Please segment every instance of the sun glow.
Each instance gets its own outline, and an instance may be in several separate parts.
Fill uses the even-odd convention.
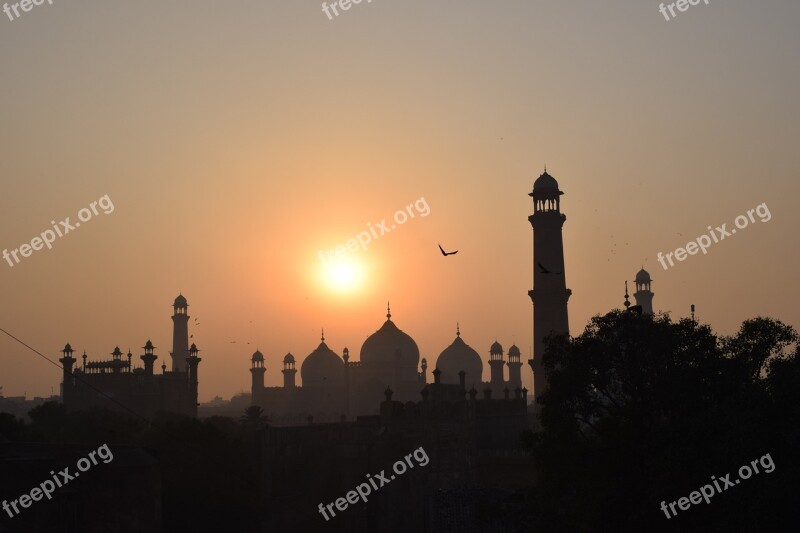
[[[361,287],[363,276],[363,270],[360,264],[348,258],[341,258],[324,266],[324,278],[328,287],[338,292],[353,292]]]

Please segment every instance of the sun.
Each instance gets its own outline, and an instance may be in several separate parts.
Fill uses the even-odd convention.
[[[363,276],[363,269],[359,263],[349,258],[340,258],[324,266],[324,278],[327,286],[335,291],[340,292],[347,293],[356,291],[360,287]]]

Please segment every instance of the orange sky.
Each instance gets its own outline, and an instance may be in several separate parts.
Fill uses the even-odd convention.
[[[328,343],[338,354],[347,345],[356,359],[363,340],[382,324],[389,299],[394,322],[416,340],[429,365],[453,339],[459,321],[463,339],[485,357],[495,337],[507,348],[516,342],[527,360],[532,340],[530,190],[545,163],[563,191],[565,258],[572,334],[578,334],[591,316],[622,305],[624,286],[642,264],[653,274],[654,307],[684,317],[696,303],[699,317],[723,333],[733,333],[742,320],[762,313],[798,326],[797,294],[798,152],[794,146],[800,126],[798,4],[713,3],[665,22],[654,3],[463,2],[456,6],[417,1],[364,3],[330,21],[314,1],[233,6],[203,0],[192,2],[41,6],[15,21],[0,20],[4,96],[0,103],[0,249],[14,249],[107,193],[115,207],[12,267],[0,261],[0,325],[55,360],[66,341],[92,358],[107,357],[116,345],[135,352],[152,338],[161,366],[171,346],[171,303],[180,290],[189,300],[193,339],[201,350],[200,397],[229,396],[250,387],[249,356],[258,346],[266,356],[268,386],[280,383],[280,360],[289,350],[301,360],[317,346],[322,326]],[[411,220],[349,256],[362,270],[353,291],[338,291],[320,280],[319,250],[330,250],[422,197],[431,213]],[[0,335],[0,384],[5,395],[47,395],[58,390],[60,371],[7,338]],[[767,224],[759,222],[664,272],[655,259],[659,251],[666,253],[765,202],[773,217]],[[442,258],[436,243],[459,254]],[[523,382],[530,388],[531,374],[526,365]]]

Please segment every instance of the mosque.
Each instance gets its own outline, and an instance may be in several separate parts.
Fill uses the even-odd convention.
[[[428,381],[428,361],[422,357],[415,340],[396,325],[387,305],[386,322],[361,345],[359,361],[351,361],[348,348],[343,348],[341,356],[329,347],[323,334],[319,346],[304,359],[300,368],[302,387],[296,384],[296,357],[290,353],[283,358],[283,387],[264,387],[265,371],[263,354],[257,350],[251,357],[251,403],[262,407],[275,424],[303,422],[310,416],[316,421],[335,421],[376,414],[384,392],[390,389],[396,402],[417,402]],[[533,303],[534,354],[528,362],[534,373],[534,394],[544,389],[544,374],[540,362],[544,339],[550,332],[569,333],[567,305],[572,290],[566,288],[562,230],[566,217],[560,210],[561,191],[556,180],[546,170],[535,181],[532,193],[534,213],[528,217],[534,233],[534,256],[533,289],[527,292]],[[521,369],[523,365],[519,348],[513,344],[505,355],[502,345],[496,341],[488,348],[489,382],[483,381],[484,361],[477,351],[466,343],[457,325],[454,341],[442,351],[435,362],[435,372],[439,373],[437,383],[457,385],[483,393],[488,390],[493,398],[499,399],[528,393],[522,386]],[[643,268],[635,277],[636,289],[634,297],[644,313],[652,314],[651,278]]]
[[[323,331],[320,344],[302,362],[300,369],[302,387],[296,383],[296,358],[290,353],[283,358],[283,387],[264,387],[266,369],[261,351],[252,354],[250,404],[262,407],[275,425],[288,425],[310,421],[335,422],[379,413],[382,398],[390,391],[395,403],[419,402],[422,391],[428,389],[428,364],[413,338],[397,326],[387,305],[386,321],[361,346],[358,361],[351,360],[348,348],[343,348],[341,356],[326,344]],[[110,360],[88,361],[85,351],[79,364],[70,345],[66,345],[59,360],[63,367],[62,400],[69,411],[93,407],[117,409],[122,406],[148,417],[161,410],[197,417],[199,349],[189,344],[187,300],[180,294],[174,302],[171,368],[162,363],[160,375],[155,373],[156,347],[148,340],[142,349],[143,368],[134,368],[130,350],[125,358],[118,346],[114,349]],[[534,395],[539,396],[545,385],[541,359],[544,338],[552,332],[569,334],[567,303],[572,291],[566,288],[562,230],[566,217],[560,210],[561,192],[557,182],[546,170],[535,181],[531,194],[534,211],[528,218],[534,233],[533,289],[527,292],[533,304],[533,355],[528,362],[534,374]],[[433,371],[435,390],[446,390],[452,396],[481,395],[486,401],[527,397],[527,390],[522,387],[521,371],[523,364],[519,348],[513,345],[506,352],[497,340],[488,348],[489,381],[483,381],[484,361],[477,351],[465,342],[457,325],[454,341],[439,354]],[[635,276],[637,310],[652,315],[651,276],[643,268]]]
[[[133,366],[133,355],[129,350],[125,358],[118,345],[112,352],[110,360],[89,361],[85,351],[82,356],[82,363],[76,366],[77,360],[73,355],[74,351],[68,342],[65,346],[60,359],[63,369],[61,392],[62,401],[67,411],[100,408],[131,413],[150,418],[160,411],[197,416],[199,350],[195,344],[189,346],[188,320],[188,302],[182,294],[173,301],[173,349],[170,353],[172,365],[168,371],[166,362],[162,363],[160,375],[154,372],[154,366],[158,356],[155,352],[156,348],[149,339],[142,348],[143,352],[140,358],[145,366],[137,368]]]
[[[419,401],[421,391],[428,382],[428,364],[425,358],[420,359],[419,348],[413,338],[399,328],[392,319],[391,309],[387,307],[386,320],[380,328],[366,339],[361,348],[359,361],[351,361],[349,349],[344,347],[341,357],[325,343],[324,331],[319,346],[304,359],[300,369],[302,387],[296,385],[296,358],[290,353],[283,358],[283,387],[264,387],[265,370],[263,353],[256,351],[251,358],[252,379],[251,402],[263,408],[274,420],[287,422],[304,413],[311,415],[317,421],[339,421],[343,415],[349,420],[359,415],[376,414],[386,388],[392,389],[395,401]],[[463,381],[466,387],[482,391],[489,387],[498,398],[507,390],[522,390],[520,351],[516,346],[510,347],[506,361],[501,343],[493,342],[490,351],[491,382],[483,382],[483,363],[479,354],[462,339],[460,330],[457,326],[455,340],[439,354],[434,372],[438,371],[441,383],[457,385]],[[508,366],[508,380],[503,374]]]

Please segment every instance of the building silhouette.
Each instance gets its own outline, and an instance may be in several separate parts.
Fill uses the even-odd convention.
[[[635,281],[636,291],[633,295],[636,301],[637,305],[641,306],[643,314],[649,315],[653,315],[653,308],[652,303],[654,295],[651,289],[651,285],[652,281],[648,272],[643,268],[635,275]]]
[[[425,358],[420,359],[417,344],[411,336],[399,329],[391,319],[391,311],[387,309],[387,319],[378,330],[367,338],[360,350],[360,360],[351,362],[349,348],[344,348],[342,358],[327,345],[323,333],[320,345],[304,359],[300,369],[302,386],[298,386],[295,380],[297,371],[295,358],[290,352],[283,358],[283,385],[279,387],[264,387],[266,369],[262,352],[258,349],[251,357],[251,404],[261,406],[275,424],[282,425],[307,422],[310,415],[317,422],[351,419],[359,415],[377,414],[379,400],[387,389],[392,390],[396,401],[417,401],[428,380],[427,374],[428,364]],[[453,342],[440,353],[433,372],[443,384],[459,385],[465,389],[473,388],[481,393],[488,388],[497,399],[522,389],[520,351],[515,345],[509,348],[508,361],[503,360],[503,348],[497,341],[491,346],[489,364],[492,370],[490,382],[483,382],[483,363],[477,352],[465,343],[457,326],[456,336]],[[505,379],[503,369],[508,366],[509,379]]]
[[[125,356],[117,345],[112,353],[110,360],[89,361],[85,351],[79,366],[71,346],[68,342],[62,351],[61,363],[63,368],[63,378],[61,386],[61,397],[67,411],[101,408],[117,411],[131,411],[148,418],[161,411],[197,417],[199,352],[195,344],[188,346],[188,304],[185,297],[180,295],[174,300],[173,333],[172,370],[168,371],[166,363],[162,364],[161,373],[156,374],[154,367],[158,357],[155,352],[156,348],[149,339],[142,348],[143,352],[139,357],[143,363],[143,367],[134,367],[133,354],[129,351]]]
[[[558,183],[546,170],[534,181],[533,191],[528,195],[533,198],[534,212],[528,219],[533,229],[534,238],[533,255],[533,289],[528,292],[533,304],[533,358],[528,361],[534,373],[534,394],[537,398],[544,391],[546,384],[542,363],[545,337],[551,334],[569,334],[567,303],[572,291],[566,288],[562,230],[566,217],[560,210],[560,196],[564,194],[559,189]]]

